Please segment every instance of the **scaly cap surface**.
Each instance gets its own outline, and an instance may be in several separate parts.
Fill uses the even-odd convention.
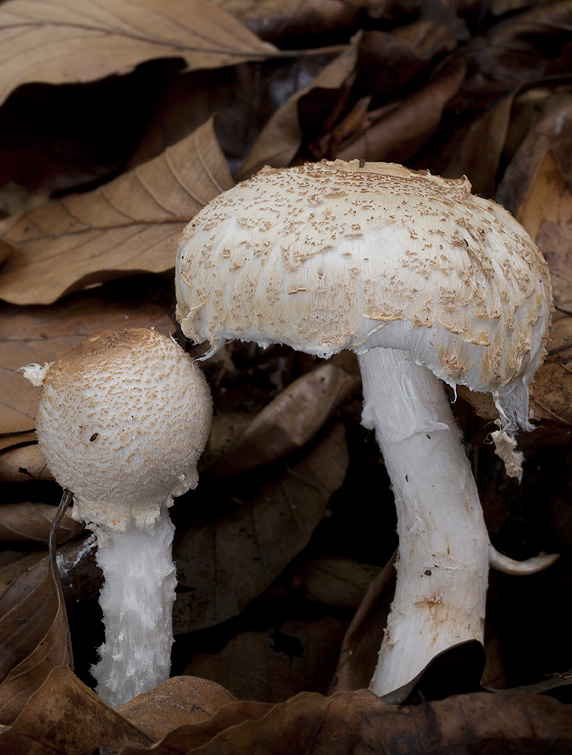
[[[546,262],[524,229],[497,203],[472,195],[468,179],[449,180],[393,164],[334,161],[265,170],[215,198],[188,224],[180,239],[176,280],[179,318],[184,334],[195,342],[210,341],[213,351],[231,339],[251,340],[263,345],[278,342],[326,358],[346,347],[359,353],[378,346],[409,350],[414,359],[451,385],[464,384],[474,390],[492,392],[506,427],[527,426],[528,384],[541,361],[552,308],[551,286]]]
[[[197,485],[196,463],[205,445],[210,427],[212,408],[210,394],[205,378],[183,350],[171,339],[155,331],[142,329],[100,331],[61,355],[47,370],[41,392],[37,417],[37,431],[40,448],[56,480],[74,493],[74,517],[84,521],[123,530],[134,521],[144,526],[156,520],[162,506],[170,506],[174,497]]]

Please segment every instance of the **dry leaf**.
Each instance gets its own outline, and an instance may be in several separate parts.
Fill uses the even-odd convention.
[[[236,701],[236,697],[226,689],[215,682],[207,679],[186,675],[172,678],[153,689],[134,698],[117,709],[121,716],[154,741],[161,739],[170,731],[180,726],[199,723],[209,719],[223,706]]]
[[[0,70],[0,102],[20,85],[31,82],[43,82],[55,84],[92,81],[113,74],[126,73],[144,61],[157,58],[182,58],[189,69],[218,67],[275,55],[277,48],[260,40],[232,16],[204,0],[188,0],[183,3],[172,0],[101,0],[95,5],[88,0],[58,0],[49,3],[9,0],[0,6],[0,41],[4,54]]]
[[[187,667],[184,672],[210,679],[217,682],[233,692],[238,699],[271,702],[283,701],[302,691],[326,692],[331,680],[340,646],[347,623],[337,619],[327,618],[322,620],[308,623],[291,621],[272,629],[261,632],[246,631],[238,634],[219,652],[213,655],[203,654],[197,655]]]
[[[333,414],[347,396],[359,385],[359,381],[331,363],[324,363],[297,379],[266,406],[248,425],[243,432],[217,461],[204,472],[207,479],[220,479],[250,470],[278,459],[306,445]],[[233,431],[236,427],[236,417],[230,424]]]
[[[457,92],[465,76],[465,64],[456,60],[448,66],[424,87],[404,99],[388,113],[382,108],[382,117],[378,120],[374,120],[363,134],[342,146],[336,157],[346,160],[363,159],[370,161],[384,161],[404,162],[411,158],[429,139],[439,126],[445,105]]]
[[[29,755],[83,755],[96,751],[99,746],[105,751],[115,751],[128,743],[139,745],[151,744],[150,738],[118,713],[107,706],[66,667],[56,667],[43,684],[30,698],[20,714],[9,729],[0,735],[0,751],[4,753],[25,753]]]
[[[49,304],[66,293],[133,272],[159,272],[174,267],[178,237],[189,219],[217,194],[233,185],[227,165],[216,140],[212,119],[185,139],[154,158],[93,191],[53,200],[37,209],[0,221],[0,239],[16,248],[0,272],[0,297],[15,304]]]
[[[535,419],[554,420],[568,425],[572,425],[572,316],[559,316],[554,320],[549,334],[548,353],[544,363],[538,371],[534,381],[530,386],[531,408]]]
[[[91,532],[59,547],[57,551],[57,564],[65,602],[67,606],[76,608],[78,604],[98,593],[102,581],[101,572],[95,563],[95,542]],[[39,588],[46,580],[49,570],[49,557],[45,551],[37,551],[24,558],[15,559],[13,563],[5,566],[0,571],[0,615],[4,614],[23,601],[30,592]]]
[[[564,174],[551,150],[547,150],[530,182],[526,196],[517,213],[517,218],[540,248],[549,265],[554,294],[555,306],[572,314],[572,192]]]
[[[217,0],[210,0],[216,5],[224,9],[240,20],[260,37],[273,42],[294,39],[299,45],[301,40],[305,40],[305,46],[316,46],[315,39],[318,35],[326,35],[334,29],[338,32],[343,27],[358,23],[360,11],[364,10],[373,17],[377,19],[391,14],[392,9],[386,0],[347,0],[343,3],[336,0],[306,0],[302,3],[293,3],[288,0]]]
[[[302,456],[287,461],[284,468],[273,465],[253,472],[242,481],[233,480],[224,511],[221,499],[221,491],[217,491],[218,505],[213,509],[213,490],[205,490],[211,514],[189,523],[185,533],[177,541],[174,549],[179,579],[179,591],[174,611],[175,633],[182,633],[212,626],[239,614],[254,598],[261,594],[290,562],[307,544],[315,528],[322,518],[331,496],[344,480],[348,462],[344,428],[339,422],[324,436],[305,449]],[[199,499],[202,493],[200,486],[193,494],[193,509],[208,506]],[[179,533],[186,528],[181,524]]]
[[[148,281],[129,281],[101,291],[98,297],[88,294],[77,295],[50,307],[30,307],[24,308],[8,305],[0,308],[0,342],[2,346],[0,361],[0,381],[2,397],[0,401],[0,433],[19,433],[32,430],[35,426],[35,418],[39,389],[24,379],[19,369],[24,365],[35,362],[41,365],[54,361],[59,354],[77,343],[89,334],[105,328],[140,327],[154,327],[164,333],[173,333],[174,323],[157,303],[156,285]],[[29,437],[13,435],[14,444],[28,441]]]
[[[296,560],[292,565],[271,588],[272,594],[296,600],[302,600],[309,605],[318,605],[353,615],[358,608],[370,585],[380,573],[381,567],[360,563],[348,558],[311,553]]]
[[[48,545],[51,527],[58,512],[57,507],[46,504],[26,502],[24,503],[0,504],[0,540],[31,542],[35,542]],[[66,513],[56,533],[56,543],[60,545],[79,535],[83,530],[83,525]]]
[[[32,480],[41,481],[53,481],[54,479],[37,444],[35,433],[24,434],[26,435],[6,436],[6,447],[0,454],[0,482],[28,482]],[[28,437],[27,441],[23,442],[21,437]]]
[[[295,94],[272,116],[259,136],[240,169],[237,180],[241,180],[253,174],[265,165],[276,167],[287,167],[296,154],[302,142],[302,133],[298,116],[298,103],[303,96],[314,90],[321,89],[338,89],[353,71],[356,63],[359,35],[355,35],[349,46],[337,57],[306,87]]]
[[[388,706],[367,689],[354,692],[339,692],[328,698],[306,691],[285,702],[273,705],[261,703],[239,702],[226,706],[208,722],[173,731],[154,747],[152,755],[165,755],[177,752],[206,755],[297,755],[310,752],[314,755],[344,755],[368,753],[379,755],[409,755],[467,753],[533,752],[537,755],[569,751],[572,739],[572,707],[550,698],[508,692],[471,694],[413,706]],[[146,749],[126,746],[119,755],[143,755]]]
[[[12,723],[18,715],[31,695],[41,686],[54,668],[72,664],[71,644],[64,601],[57,571],[55,549],[56,531],[59,521],[64,515],[71,496],[64,494],[51,530],[49,568],[41,583],[25,595],[23,599],[0,617],[0,646],[2,650],[0,657],[0,723]]]

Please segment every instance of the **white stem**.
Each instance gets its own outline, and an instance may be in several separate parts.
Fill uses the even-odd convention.
[[[124,531],[106,529],[97,553],[97,561],[103,572],[104,582],[99,598],[104,617],[105,641],[99,650],[101,660],[92,669],[92,674],[98,682],[97,693],[110,707],[117,707],[137,695],[150,689],[169,678],[171,649],[173,641],[172,624],[172,610],[175,597],[176,575],[171,553],[174,528],[166,508],[162,508],[160,517],[151,525],[143,526],[134,524]]]
[[[363,424],[375,431],[392,484],[398,516],[399,553],[396,591],[377,665],[370,687],[378,696],[392,692],[415,678],[437,654],[459,643],[470,640],[483,641],[489,558],[489,540],[475,483],[462,441],[442,385],[430,370],[414,363],[405,351],[377,348],[359,357],[364,396]]]

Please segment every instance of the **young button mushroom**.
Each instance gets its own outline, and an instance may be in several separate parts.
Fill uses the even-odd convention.
[[[415,678],[437,654],[463,641],[482,640],[489,563],[512,573],[529,573],[549,565],[554,557],[541,557],[519,564],[496,552],[490,545],[473,476],[440,379],[454,388],[460,383],[476,391],[491,392],[500,415],[494,440],[510,474],[520,476],[521,455],[513,449],[517,427],[531,429],[528,419],[528,385],[543,358],[552,305],[547,263],[521,226],[498,204],[472,195],[468,180],[449,180],[390,164],[355,161],[308,164],[286,169],[266,169],[212,200],[185,228],[180,241],[176,272],[178,315],[184,334],[195,342],[210,341],[212,353],[230,339],[252,340],[263,346],[278,342],[325,359],[345,348],[358,353],[364,392],[363,425],[374,429],[392,482],[398,513],[399,557],[396,593],[371,687],[379,696],[399,689]]]
[[[198,485],[196,463],[204,448],[210,428],[212,409],[210,393],[204,376],[174,340],[150,329],[105,330],[86,338],[43,369],[33,364],[24,369],[25,376],[42,385],[37,416],[37,432],[40,448],[49,467],[59,484],[73,492],[73,516],[96,532],[98,544],[97,561],[103,571],[104,583],[100,596],[105,628],[105,641],[99,651],[101,659],[92,670],[100,697],[114,708],[169,678],[172,631],[172,609],[175,597],[176,575],[171,553],[174,528],[167,511],[175,497]]]

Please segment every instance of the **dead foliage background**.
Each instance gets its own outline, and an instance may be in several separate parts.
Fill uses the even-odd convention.
[[[569,752],[572,745],[570,605],[572,579],[572,2],[521,0],[308,0],[302,3],[237,0],[55,0],[49,4],[9,0],[0,4],[0,374],[0,642],[0,748],[3,753],[146,753],[240,753]],[[92,692],[89,667],[102,640],[97,597],[101,579],[94,563],[92,537],[66,514],[55,532],[60,494],[35,444],[34,419],[38,392],[17,371],[28,362],[48,362],[90,332],[113,326],[147,326],[175,335],[173,269],[177,236],[190,218],[212,197],[261,168],[335,157],[393,161],[452,177],[469,176],[475,192],[500,201],[521,221],[546,255],[554,282],[556,310],[547,360],[530,391],[537,430],[519,439],[527,457],[522,485],[506,478],[488,440],[493,414],[488,398],[463,391],[453,406],[465,433],[492,541],[498,549],[517,559],[555,550],[563,555],[549,570],[524,579],[491,573],[485,648],[459,648],[427,669],[405,706],[388,706],[366,691],[393,591],[396,539],[392,495],[373,437],[360,427],[361,387],[353,356],[343,353],[327,363],[283,348],[232,344],[204,364],[217,408],[213,429],[201,466],[199,488],[176,502],[178,587],[172,679],[114,712]]]

